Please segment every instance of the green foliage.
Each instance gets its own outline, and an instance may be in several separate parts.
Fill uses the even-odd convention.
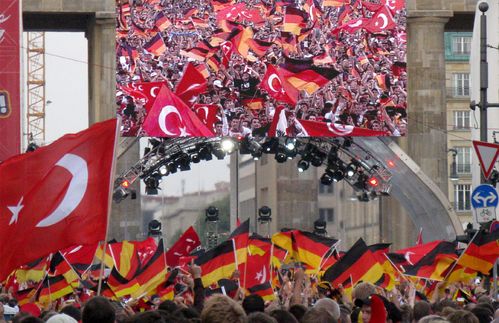
[[[230,197],[228,194],[227,196],[210,204],[210,206],[214,206],[218,208],[219,212],[218,231],[219,237],[218,241],[219,243],[223,241],[228,237],[230,229]],[[199,236],[203,246],[207,248],[207,239],[206,234],[210,228],[214,228],[215,226],[205,221],[205,210],[202,210],[199,215],[195,225],[195,228]]]

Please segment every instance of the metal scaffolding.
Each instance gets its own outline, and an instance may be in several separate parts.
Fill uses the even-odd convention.
[[[27,35],[27,95],[27,127],[28,143],[34,143],[39,145],[43,145],[45,140],[45,107],[46,103],[45,94],[45,32],[28,32]]]

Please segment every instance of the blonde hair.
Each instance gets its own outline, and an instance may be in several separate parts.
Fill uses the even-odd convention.
[[[242,307],[238,303],[226,296],[219,294],[211,296],[205,303],[204,307],[201,313],[201,323],[246,323],[246,315]]]

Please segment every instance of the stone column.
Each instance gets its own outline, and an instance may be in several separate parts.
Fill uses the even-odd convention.
[[[87,28],[89,67],[89,124],[116,117],[115,90],[116,86],[115,75],[116,66],[115,49],[115,12],[96,12],[95,17],[91,19]],[[131,187],[137,191],[137,199],[131,200],[129,196],[118,204],[113,201],[109,232],[109,239],[114,238],[118,240],[129,239],[143,239],[143,224],[140,203],[140,189],[138,181]],[[129,150],[118,159],[116,169],[116,177],[135,164],[139,159],[139,146],[137,141]]]

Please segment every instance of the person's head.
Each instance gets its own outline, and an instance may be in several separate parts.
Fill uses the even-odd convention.
[[[289,312],[299,321],[300,321],[307,311],[307,307],[301,304],[294,304],[289,307]]]
[[[420,323],[449,323],[449,321],[442,317],[438,315],[430,315],[422,318],[417,322]]]
[[[265,308],[265,304],[263,299],[262,297],[258,295],[253,294],[244,298],[243,303],[242,301],[242,306],[247,315],[251,314],[249,313],[258,312],[264,312]]]
[[[374,294],[376,290],[374,285],[370,283],[364,282],[362,282],[355,286],[355,287],[352,294],[352,298],[354,299],[363,301],[368,299],[371,294]]]
[[[414,319],[416,322],[423,317],[427,316],[431,314],[431,307],[429,303],[425,301],[419,301],[414,304],[414,306],[413,311]]]
[[[61,313],[65,314],[73,318],[77,321],[80,321],[82,317],[82,314],[80,309],[75,307],[76,306],[68,305],[64,307],[63,307],[60,312]]]
[[[37,317],[32,316],[23,314],[23,315],[18,316],[17,314],[12,321],[14,323],[18,323],[16,322],[23,323],[44,323],[45,321]]]
[[[239,130],[240,120],[237,118],[233,118],[231,121],[231,129],[234,130]]]
[[[76,320],[72,317],[66,314],[56,314],[48,319],[46,322],[49,323],[76,323],[79,321],[77,320]],[[24,322],[24,321],[25,320],[21,321]]]
[[[254,312],[250,314],[249,314],[247,318],[247,322],[250,323],[277,323],[277,320],[269,315],[262,312]]]
[[[494,313],[487,307],[481,305],[483,304],[480,304],[476,306],[470,311],[478,318],[479,322],[480,323],[487,323],[494,319],[493,318]]]
[[[115,319],[115,313],[114,309],[111,304],[105,297],[98,296],[89,300],[85,305],[83,309],[82,316],[82,323],[114,323]]]
[[[149,311],[145,312],[139,313],[130,318],[127,322],[130,323],[166,323],[166,322],[161,314],[157,311]]]
[[[278,323],[298,323],[298,319],[292,314],[288,311],[283,310],[279,309],[277,309],[270,312],[269,315],[274,318],[277,322]]]
[[[221,122],[216,122],[215,125],[215,134],[218,135],[222,135],[223,129],[223,123]]]
[[[318,300],[314,306],[314,308],[324,309],[325,310],[329,311],[332,316],[337,320],[340,316],[340,310],[339,306],[337,302],[331,299],[327,298],[323,298]]]
[[[447,316],[448,321],[452,323],[479,323],[478,319],[475,315],[468,311],[461,310],[457,310]]]
[[[204,307],[201,313],[201,323],[245,323],[246,319],[246,315],[242,307],[238,303],[226,296],[217,294],[206,300]]]
[[[251,122],[251,128],[253,129],[257,129],[261,127],[260,120],[257,118],[253,118]]]
[[[329,311],[319,308],[313,308],[309,310],[308,310],[303,317],[300,322],[301,323],[336,323],[338,322],[332,315]]]

